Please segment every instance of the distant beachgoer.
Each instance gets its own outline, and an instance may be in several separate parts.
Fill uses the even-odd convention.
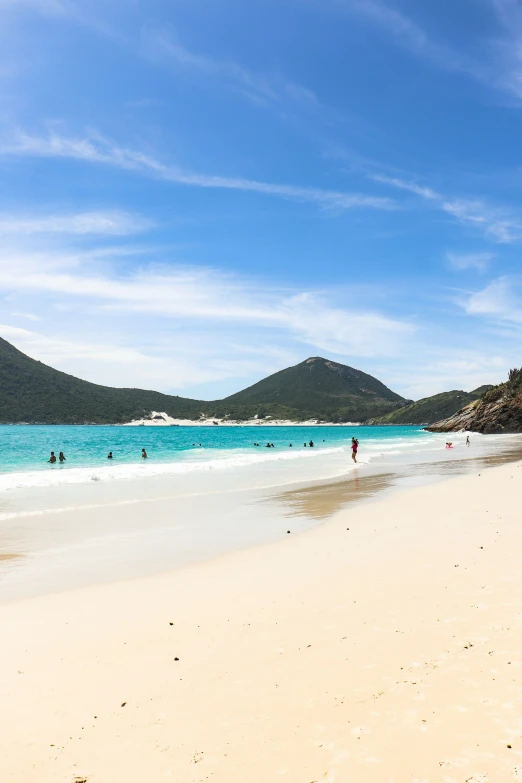
[[[143,449],[142,447],[142,451],[141,455],[143,459],[149,458],[148,457],[148,456],[144,447]]]
[[[266,448],[271,448],[271,444],[269,443],[267,443],[266,446]]]
[[[113,459],[113,455],[112,451],[110,452],[109,453],[107,457],[109,459]]]
[[[310,440],[309,445],[309,447],[314,447],[314,443],[313,440]]]
[[[306,446],[307,448],[307,443],[306,442],[303,444],[305,448]]]
[[[54,451],[51,451],[50,455],[50,459],[48,461],[49,463],[54,464],[57,460]]]
[[[61,463],[65,461],[66,461],[66,459],[63,452],[61,451],[59,454],[59,462]]]
[[[293,443],[289,444],[289,447],[292,447],[293,444],[291,444]]]
[[[274,448],[275,448],[274,444],[272,443],[271,442],[271,447]]]
[[[466,437],[466,446],[470,446],[470,438],[468,434]]]
[[[351,446],[352,454],[352,459],[356,464],[357,462],[357,455],[359,442],[356,438],[352,437],[352,442]]]
[[[447,442],[446,445],[446,449],[452,449],[453,447],[452,442]]]

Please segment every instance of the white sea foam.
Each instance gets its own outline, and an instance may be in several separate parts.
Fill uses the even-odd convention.
[[[251,453],[240,452],[210,459],[155,463],[150,459],[146,462],[79,468],[64,468],[58,465],[41,470],[0,474],[0,491],[15,489],[81,484],[93,481],[102,481],[125,480],[156,476],[179,475],[212,470],[216,471],[236,469],[266,463],[272,463],[314,459],[327,455],[346,453],[346,448],[342,447],[290,451]]]

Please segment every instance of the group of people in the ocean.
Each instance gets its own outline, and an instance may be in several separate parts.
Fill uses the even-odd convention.
[[[58,460],[60,464],[66,461],[65,455],[61,450],[57,459],[54,451],[51,451],[50,456],[48,463],[55,464]],[[142,448],[141,453],[141,457],[147,460],[148,456],[145,448]],[[113,454],[111,450],[107,455],[107,459],[112,460],[113,458]]]
[[[47,463],[54,464],[58,461],[60,464],[65,463],[66,459],[63,451],[60,451],[58,457],[56,457],[55,452],[51,451],[50,457]],[[352,460],[357,464],[357,457],[359,442],[357,438],[353,437],[352,436],[351,443]],[[302,447],[308,447],[313,448],[315,444],[312,439],[308,443],[304,442]],[[147,459],[148,455],[145,448],[142,448],[141,453],[142,459]],[[267,441],[265,448],[275,448],[275,444]],[[453,449],[453,442],[446,442],[446,449]],[[470,446],[470,439],[469,435],[466,435],[466,446]],[[113,458],[113,454],[111,450],[107,456],[107,459],[112,460]],[[257,442],[253,444],[256,448],[262,445]],[[294,447],[291,442],[288,447]],[[199,444],[200,448],[203,444]],[[192,446],[197,445],[193,443]]]
[[[57,462],[62,463],[66,461],[66,459],[63,451],[60,451],[57,459],[54,451],[51,451],[50,457],[47,463],[54,464]],[[351,443],[352,457],[353,461],[357,463],[357,454],[359,442],[356,438],[352,437],[352,445]],[[308,443],[304,442],[302,447],[308,447],[313,448],[315,445],[312,439]],[[145,448],[142,448],[141,453],[142,459],[147,459],[148,455]],[[265,448],[275,448],[274,443],[267,442]],[[111,450],[107,455],[107,459],[111,460],[114,458]],[[254,446],[259,448],[260,444],[256,442]],[[467,439],[467,445],[469,445],[469,436]],[[294,447],[291,442],[288,447]],[[447,444],[447,447],[451,447],[451,444]]]
[[[307,445],[306,441],[303,445],[305,447],[314,447],[314,443],[312,439]],[[267,442],[265,448],[275,448],[275,446],[273,443]],[[260,447],[261,444],[255,442],[253,447]],[[293,447],[293,443],[289,443],[289,447]]]
[[[57,458],[54,451],[51,451],[49,460],[47,461],[52,464],[53,464],[57,462]],[[60,451],[59,454],[58,460],[61,464],[62,463],[66,461],[63,451]]]

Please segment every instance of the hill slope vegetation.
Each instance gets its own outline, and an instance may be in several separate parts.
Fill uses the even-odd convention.
[[[455,390],[438,394],[419,400],[386,415],[372,420],[373,424],[406,425],[428,425],[451,416],[468,404],[477,400],[487,391],[493,387],[483,386],[471,392],[467,392],[460,390]]]
[[[0,338],[0,423],[38,423],[47,424],[122,423],[149,416],[152,410],[165,412],[174,418],[197,420],[203,417],[242,420],[255,417],[285,418],[297,421],[312,418],[329,421],[360,421],[387,413],[405,405],[407,401],[373,377],[357,370],[319,357],[315,357],[279,372],[242,391],[223,400],[208,402],[137,389],[113,388],[90,383],[54,369],[25,355],[8,342]]]

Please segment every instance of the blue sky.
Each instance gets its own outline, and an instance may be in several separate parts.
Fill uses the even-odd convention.
[[[522,289],[520,254],[522,243],[522,7],[517,0],[210,0],[0,0],[0,334],[29,355],[87,380],[117,386],[138,386],[207,399],[221,397],[311,355],[322,355],[374,374],[395,390],[411,398],[503,380],[510,367],[521,365]]]

